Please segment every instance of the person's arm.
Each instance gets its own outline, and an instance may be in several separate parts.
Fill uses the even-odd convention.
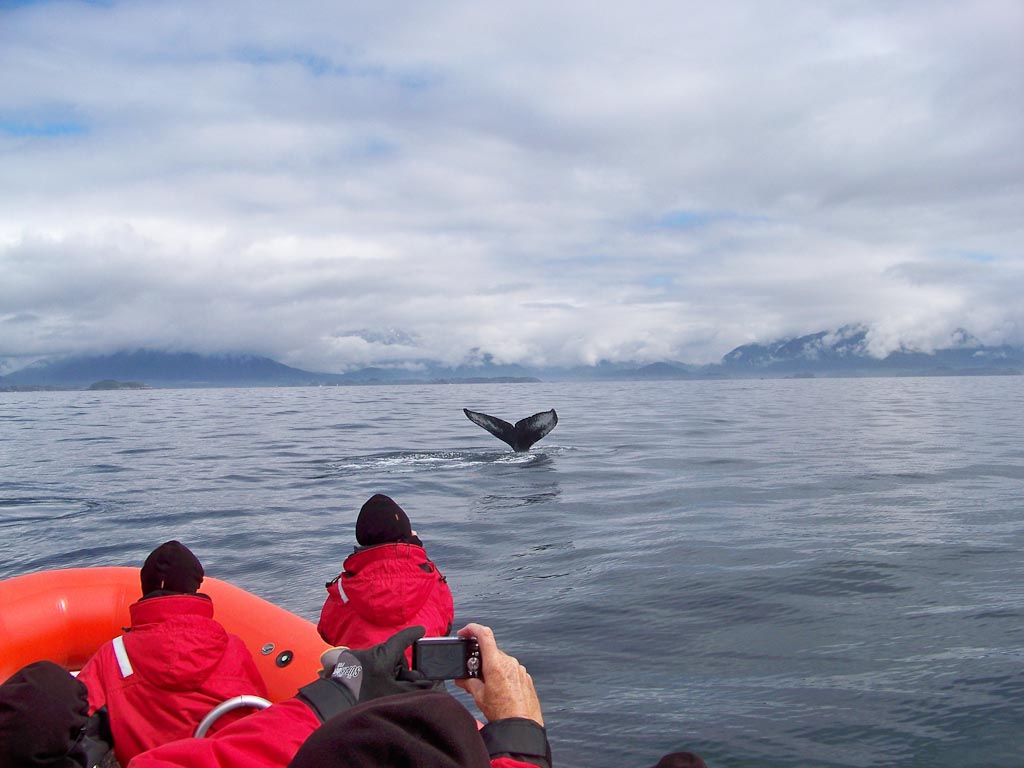
[[[296,697],[244,717],[207,738],[191,738],[170,742],[134,756],[126,768],[227,768],[231,766],[248,766],[252,768],[286,765],[309,735],[321,724],[321,720],[307,704]]]
[[[488,722],[480,731],[492,760],[504,758],[550,768],[551,756],[540,703],[531,677],[520,661],[498,649],[492,629],[472,622],[457,633],[460,637],[474,637],[479,644],[483,679],[469,678],[455,681],[457,685],[469,693]]]
[[[101,654],[108,654],[109,643],[100,648],[85,664],[77,675],[77,679],[85,685],[88,691],[89,707],[90,715],[106,705],[106,693],[99,667],[103,660]],[[111,659],[105,662],[110,663]]]
[[[325,642],[335,645],[341,634],[342,627],[352,613],[352,608],[342,596],[339,584],[341,574],[325,584],[327,595],[323,604],[317,626],[318,633]]]
[[[423,627],[415,626],[398,632],[386,641],[367,649],[336,648],[326,651],[320,659],[324,667],[320,677],[299,689],[295,697],[229,724],[208,738],[192,738],[172,742],[136,756],[127,768],[232,768],[236,766],[286,766],[307,738],[324,722],[358,704],[380,697],[428,688],[430,681],[410,681],[399,679],[404,663],[404,650],[425,632]]]

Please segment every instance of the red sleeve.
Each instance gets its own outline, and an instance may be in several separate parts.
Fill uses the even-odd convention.
[[[169,743],[143,753],[131,760],[126,768],[234,768],[241,765],[250,768],[279,768],[288,764],[301,745],[321,723],[309,707],[299,700],[293,698],[243,718],[205,739],[186,739]]]
[[[317,627],[318,632],[323,640],[332,645],[338,645],[337,639],[340,635],[342,624],[351,612],[351,608],[341,596],[337,581],[333,581],[327,588],[328,594],[325,600]]]
[[[106,690],[102,680],[99,659],[100,655],[108,651],[109,643],[100,648],[86,663],[76,677],[85,685],[88,691],[89,713],[92,714],[106,704]]]

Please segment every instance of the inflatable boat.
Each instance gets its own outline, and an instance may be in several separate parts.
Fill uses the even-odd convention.
[[[127,567],[101,567],[53,570],[0,580],[0,683],[26,664],[41,660],[50,660],[77,672],[100,646],[120,635],[130,623],[129,606],[140,598],[139,569]],[[314,624],[230,583],[206,576],[200,590],[214,601],[214,616],[229,632],[242,637],[267,685],[270,701],[277,702],[292,697],[299,687],[316,678],[321,653],[329,647],[318,635]]]

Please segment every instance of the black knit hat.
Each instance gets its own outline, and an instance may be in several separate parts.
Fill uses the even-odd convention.
[[[490,759],[473,717],[449,693],[428,690],[383,697],[366,702],[328,720],[309,737],[289,764],[289,768],[377,768],[381,766],[416,766],[420,768],[490,768]]]
[[[40,661],[22,668],[0,686],[0,768],[83,768],[86,764],[86,755],[80,739],[88,717],[88,695],[85,685],[59,666],[49,661]]]
[[[160,591],[193,594],[197,592],[203,580],[204,571],[200,562],[190,550],[178,541],[172,540],[161,545],[150,553],[141,570],[141,586],[143,596],[155,591]]]
[[[664,755],[653,768],[707,768],[706,764],[702,758],[695,754],[690,752],[678,752]]]
[[[366,501],[361,508],[356,524],[356,537],[359,545],[366,547],[395,542],[407,542],[419,544],[419,540],[413,535],[410,521],[403,509],[390,497],[382,494],[376,494]]]

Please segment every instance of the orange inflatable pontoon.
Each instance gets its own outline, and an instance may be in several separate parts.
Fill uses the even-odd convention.
[[[139,568],[121,567],[101,567],[54,570],[15,577],[0,582],[0,683],[23,666],[38,660],[50,660],[72,671],[80,669],[101,645],[121,634],[130,623],[129,606],[140,597]],[[200,590],[213,599],[215,618],[230,632],[240,636],[250,650],[267,685],[270,701],[277,702],[292,697],[300,686],[312,681],[320,668],[319,655],[328,648],[311,622],[229,583],[206,576]]]

